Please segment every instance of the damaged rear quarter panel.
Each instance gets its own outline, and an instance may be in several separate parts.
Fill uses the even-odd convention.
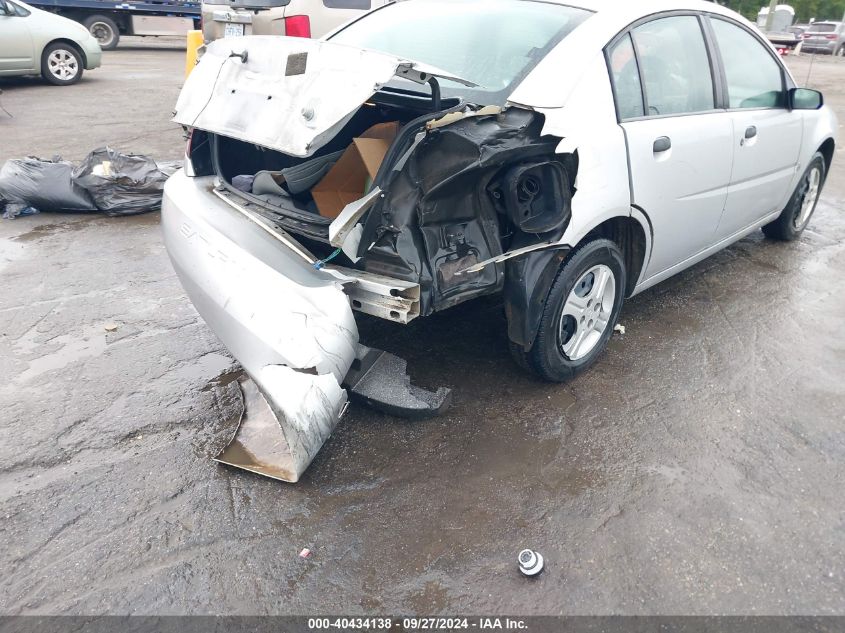
[[[505,267],[503,263],[492,264],[474,272],[464,272],[474,264],[501,255],[505,250],[544,240],[553,241],[562,235],[569,214],[568,195],[561,195],[561,226],[551,235],[526,235],[511,224],[494,192],[507,170],[518,164],[548,161],[562,161],[561,170],[572,169],[571,157],[555,157],[555,150],[561,139],[542,135],[543,117],[527,109],[515,107],[493,116],[467,117],[441,127],[433,126],[398,171],[389,172],[382,183],[386,195],[369,213],[361,242],[367,271],[421,283],[422,314],[444,309],[477,296],[500,291],[504,285]]]
[[[583,64],[583,72],[577,82],[567,82],[552,89],[549,95],[544,95],[538,90],[543,77],[529,76],[525,90],[517,89],[513,98],[537,99],[535,111],[545,117],[542,133],[560,140],[555,150],[560,156],[578,154],[578,167],[572,206],[571,221],[558,243],[561,248],[530,253],[508,261],[506,267],[505,303],[509,326],[509,339],[527,350],[531,348],[537,333],[549,291],[568,253],[601,225],[614,218],[627,218],[632,216],[627,146],[622,128],[618,125],[608,70],[603,53],[599,52]],[[645,258],[649,256],[651,231],[646,215],[638,211],[632,215],[640,223],[647,238]],[[549,67],[541,65],[534,71],[548,80]],[[539,107],[544,103],[565,103],[560,107]],[[565,41],[560,48],[578,46],[577,42]]]

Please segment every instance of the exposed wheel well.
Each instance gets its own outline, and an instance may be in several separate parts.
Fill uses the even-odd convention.
[[[582,242],[602,237],[615,242],[623,252],[627,274],[627,280],[625,292],[626,298],[632,294],[641,274],[643,266],[645,262],[647,243],[645,231],[639,222],[631,217],[615,217],[607,220],[589,232]]]
[[[829,138],[820,146],[819,150],[825,158],[826,173],[830,173],[829,172],[832,162],[835,147],[835,143],[833,138]]]
[[[80,56],[82,60],[83,64],[83,68],[87,66],[87,59],[85,53],[74,41],[62,38],[58,38],[51,41],[45,45],[41,52],[42,61],[43,59],[44,51],[51,46],[55,44],[60,43],[68,46],[77,52]]]

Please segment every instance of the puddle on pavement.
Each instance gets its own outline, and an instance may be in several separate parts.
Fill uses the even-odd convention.
[[[60,345],[59,349],[45,354],[29,361],[29,367],[15,378],[15,382],[25,382],[50,371],[62,369],[74,362],[87,358],[98,356],[104,352],[107,346],[106,332],[102,324],[98,324],[84,327],[81,335],[73,334],[61,335],[39,344],[34,340],[39,334],[36,329],[17,340],[14,345],[15,350],[18,355],[33,353],[39,347]]]
[[[16,242],[28,242],[35,241],[58,234],[76,231],[80,230],[90,225],[90,221],[98,218],[101,216],[93,216],[77,219],[79,220],[65,222],[40,224],[23,233],[10,239]]]
[[[209,381],[200,391],[205,393],[224,388],[230,384],[237,381],[241,378],[246,376],[245,372],[241,369],[237,369],[220,375]]]
[[[208,375],[226,375],[221,373],[230,369],[233,363],[231,358],[222,353],[210,352],[174,370],[170,375],[172,379],[186,385],[195,385],[199,383],[208,381]],[[205,390],[205,386],[201,389]]]
[[[64,214],[64,217],[73,217],[73,220],[54,222],[49,221],[39,224],[24,232],[7,239],[10,243],[21,242],[30,242],[66,233],[78,231],[91,227],[101,227],[107,225],[112,225],[121,227],[130,226],[153,226],[160,223],[160,212],[153,212],[121,217],[110,217],[98,212],[87,212],[78,214]],[[0,261],[2,261],[3,248],[2,244],[4,240],[0,240]]]

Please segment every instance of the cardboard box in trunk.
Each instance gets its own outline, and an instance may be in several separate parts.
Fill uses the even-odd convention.
[[[399,128],[398,122],[376,124],[356,138],[333,167],[317,185],[310,190],[321,216],[334,219],[339,215],[346,205],[359,199],[365,195],[368,184],[373,181],[388,150],[398,134]]]

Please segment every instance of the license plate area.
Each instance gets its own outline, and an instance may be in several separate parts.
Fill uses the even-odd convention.
[[[239,37],[244,36],[244,25],[240,24],[226,23],[224,26],[224,34],[223,34],[225,38],[234,37]]]

